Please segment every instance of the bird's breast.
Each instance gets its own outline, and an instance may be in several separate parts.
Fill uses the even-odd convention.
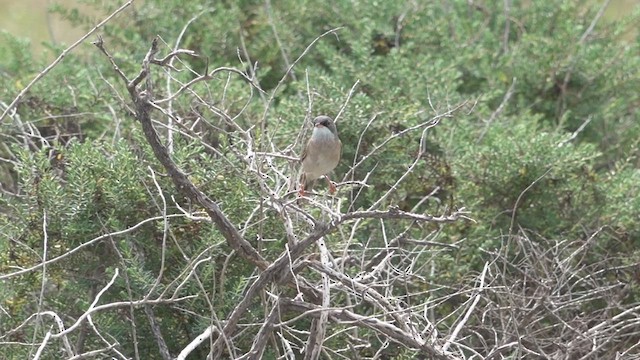
[[[308,153],[303,161],[303,170],[312,178],[317,178],[330,172],[336,167],[340,159],[341,147],[340,142],[329,129],[323,128],[315,128],[311,139],[309,143]]]

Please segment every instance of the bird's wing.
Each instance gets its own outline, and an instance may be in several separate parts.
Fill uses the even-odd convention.
[[[308,154],[308,149],[310,145],[312,138],[313,137],[309,137],[306,143],[302,153],[300,157],[299,162],[301,163],[304,161]]]
[[[307,156],[307,147],[309,146],[305,146],[305,148],[304,148],[299,160],[300,163],[302,163]]]

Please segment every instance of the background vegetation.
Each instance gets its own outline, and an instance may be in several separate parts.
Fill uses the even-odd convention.
[[[638,13],[615,22],[603,22],[601,5],[575,1],[398,2],[394,1],[223,1],[211,7],[206,1],[148,1],[128,8],[99,29],[105,47],[128,79],[136,77],[154,38],[160,38],[158,59],[178,48],[192,50],[200,56],[179,55],[169,66],[155,67],[138,89],[154,89],[155,99],[168,98],[151,116],[175,163],[202,192],[218,203],[225,215],[266,261],[275,263],[295,233],[300,240],[314,233],[302,214],[330,223],[334,215],[364,210],[445,216],[452,221],[381,220],[364,216],[353,223],[341,223],[324,240],[344,276],[374,275],[368,286],[433,327],[418,330],[443,358],[637,358],[640,326],[640,228],[640,159],[640,42],[627,33],[638,22]],[[230,245],[222,230],[204,218],[203,206],[177,189],[142,132],[134,101],[106,55],[93,46],[75,49],[31,88],[0,124],[0,214],[0,353],[4,359],[89,357],[159,359],[175,356],[208,327],[220,328],[262,271]],[[344,149],[336,178],[342,183],[336,198],[329,198],[319,184],[317,200],[297,205],[290,190],[306,131],[305,121],[319,113],[336,117]],[[434,354],[365,326],[357,331],[335,316],[319,356],[326,358],[428,358]],[[46,66],[23,40],[3,33],[0,61],[0,110],[5,111],[10,102]],[[270,295],[294,299],[295,290],[276,281],[255,298],[220,357],[233,359],[250,351],[270,310]],[[266,359],[300,358],[315,320],[284,309],[277,325],[262,356]],[[397,324],[384,306],[336,286],[329,306]],[[307,248],[297,274],[316,286],[325,275],[338,285],[339,276],[315,269],[322,246]],[[58,7],[55,12],[88,31],[96,24],[80,12]],[[238,68],[238,72],[222,71],[178,94],[182,85],[218,67]],[[205,341],[188,358],[204,359],[214,346]],[[112,13],[118,6],[92,3],[98,12]],[[282,216],[298,205],[302,210],[288,224]],[[78,323],[67,335],[47,340],[47,332],[57,333]],[[97,304],[115,304],[104,311],[86,312]],[[322,304],[306,296],[308,304]]]

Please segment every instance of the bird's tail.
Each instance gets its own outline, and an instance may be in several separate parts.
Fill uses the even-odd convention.
[[[311,191],[316,181],[315,179],[313,180],[309,180],[304,172],[303,172],[300,177],[299,186],[302,187],[298,190],[305,191]]]

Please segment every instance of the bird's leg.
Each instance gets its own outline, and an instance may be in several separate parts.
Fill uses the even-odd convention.
[[[300,197],[304,197],[305,196],[305,192],[306,178],[305,174],[303,173],[301,177],[300,182],[298,193],[298,194]]]
[[[328,175],[325,175],[325,179],[327,180],[329,187],[329,191],[331,195],[335,194],[337,190],[335,185],[330,179]]]

